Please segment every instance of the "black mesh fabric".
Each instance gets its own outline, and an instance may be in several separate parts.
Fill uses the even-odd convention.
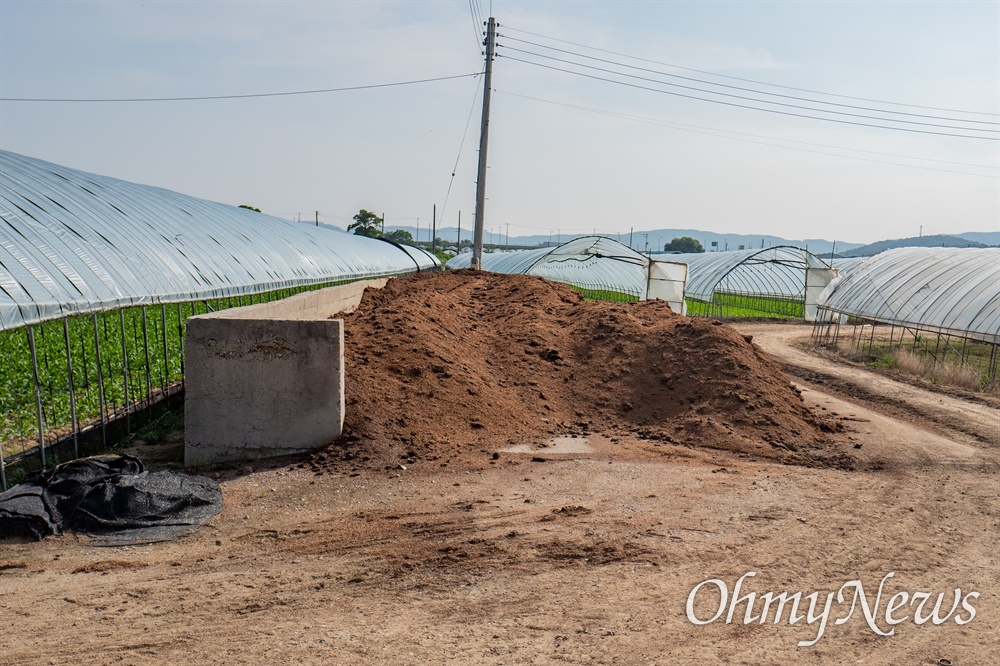
[[[141,461],[133,456],[102,455],[68,462],[46,471],[27,482],[0,494],[0,539],[23,538],[41,539],[49,535],[70,532],[105,535],[135,530],[145,540],[159,540],[180,534],[204,522],[222,509],[222,495],[218,484],[207,478],[169,472],[146,472]]]

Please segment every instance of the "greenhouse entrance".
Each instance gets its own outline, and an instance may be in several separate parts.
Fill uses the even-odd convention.
[[[692,316],[731,317],[755,317],[814,321],[816,317],[816,303],[819,295],[837,273],[827,263],[805,250],[787,245],[763,249],[691,254],[661,254],[656,256],[688,264],[688,275],[686,287],[687,313]]]

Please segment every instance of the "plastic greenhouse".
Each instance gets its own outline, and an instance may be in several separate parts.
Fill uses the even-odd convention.
[[[806,250],[789,246],[778,246],[773,248],[704,253],[672,254],[658,254],[654,256],[682,262],[688,265],[687,293],[689,314],[716,316],[748,316],[805,318],[808,322],[814,320],[816,315],[816,299],[822,290],[836,274],[827,263]]]
[[[294,222],[161,189],[80,171],[0,150],[0,351],[4,360],[0,399],[0,455],[23,454],[29,444],[38,441],[44,466],[46,443],[93,426],[103,428],[117,416],[126,416],[171,392],[183,377],[183,340],[186,317],[222,308],[278,299],[304,290],[369,277],[400,275],[438,267],[437,259],[422,250]]]
[[[821,320],[814,330],[814,337],[821,345],[865,351],[870,357],[883,354],[895,347],[906,347],[932,364],[944,363],[950,355],[978,376],[981,384],[996,381],[1000,341],[1000,248],[971,249],[961,248],[900,248],[876,255],[856,264],[832,282],[819,297]]]
[[[671,259],[663,261],[652,260],[617,241],[602,236],[588,236],[575,239],[556,247],[505,253],[496,252],[483,254],[482,269],[499,273],[534,275],[573,286],[589,297],[607,300],[632,301],[656,298],[667,301],[675,312],[684,312],[684,285],[687,271],[685,265]],[[455,256],[447,262],[446,269],[468,268],[471,262],[471,252]]]

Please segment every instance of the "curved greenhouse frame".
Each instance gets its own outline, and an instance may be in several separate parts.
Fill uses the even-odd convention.
[[[586,297],[608,300],[632,301],[656,298],[668,301],[674,310],[680,312],[684,309],[683,298],[686,267],[672,258],[668,261],[654,261],[619,242],[602,236],[588,236],[575,239],[556,247],[522,251],[485,253],[482,258],[482,270],[500,273],[533,275],[573,286],[582,291]],[[468,268],[471,263],[471,252],[454,256],[444,267],[450,269]]]
[[[899,248],[876,255],[858,263],[832,282],[818,298],[822,322],[814,334],[824,345],[840,345],[841,328],[851,332],[851,345],[856,351],[866,347],[870,354],[876,354],[904,345],[932,359],[934,364],[952,352],[966,365],[991,381],[996,379],[998,347],[1000,343],[1000,248]]]
[[[686,289],[687,298],[698,303],[689,303],[690,313],[716,316],[777,316],[803,318],[811,322],[816,316],[815,303],[819,293],[836,274],[826,262],[806,250],[790,246],[777,246],[772,248],[706,253],[666,254],[653,255],[687,263],[689,268]]]

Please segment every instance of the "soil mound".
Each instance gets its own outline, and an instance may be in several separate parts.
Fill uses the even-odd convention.
[[[568,434],[625,434],[684,445],[732,450],[795,463],[811,463],[810,454],[837,425],[811,413],[781,370],[748,338],[715,320],[681,317],[660,301],[632,303],[589,302],[571,288],[534,277],[463,270],[393,279],[384,289],[367,291],[357,311],[345,318],[347,413],[343,440],[313,458],[315,469],[344,456],[376,464],[411,459],[450,461],[472,455],[478,460],[503,445],[542,441]]]

